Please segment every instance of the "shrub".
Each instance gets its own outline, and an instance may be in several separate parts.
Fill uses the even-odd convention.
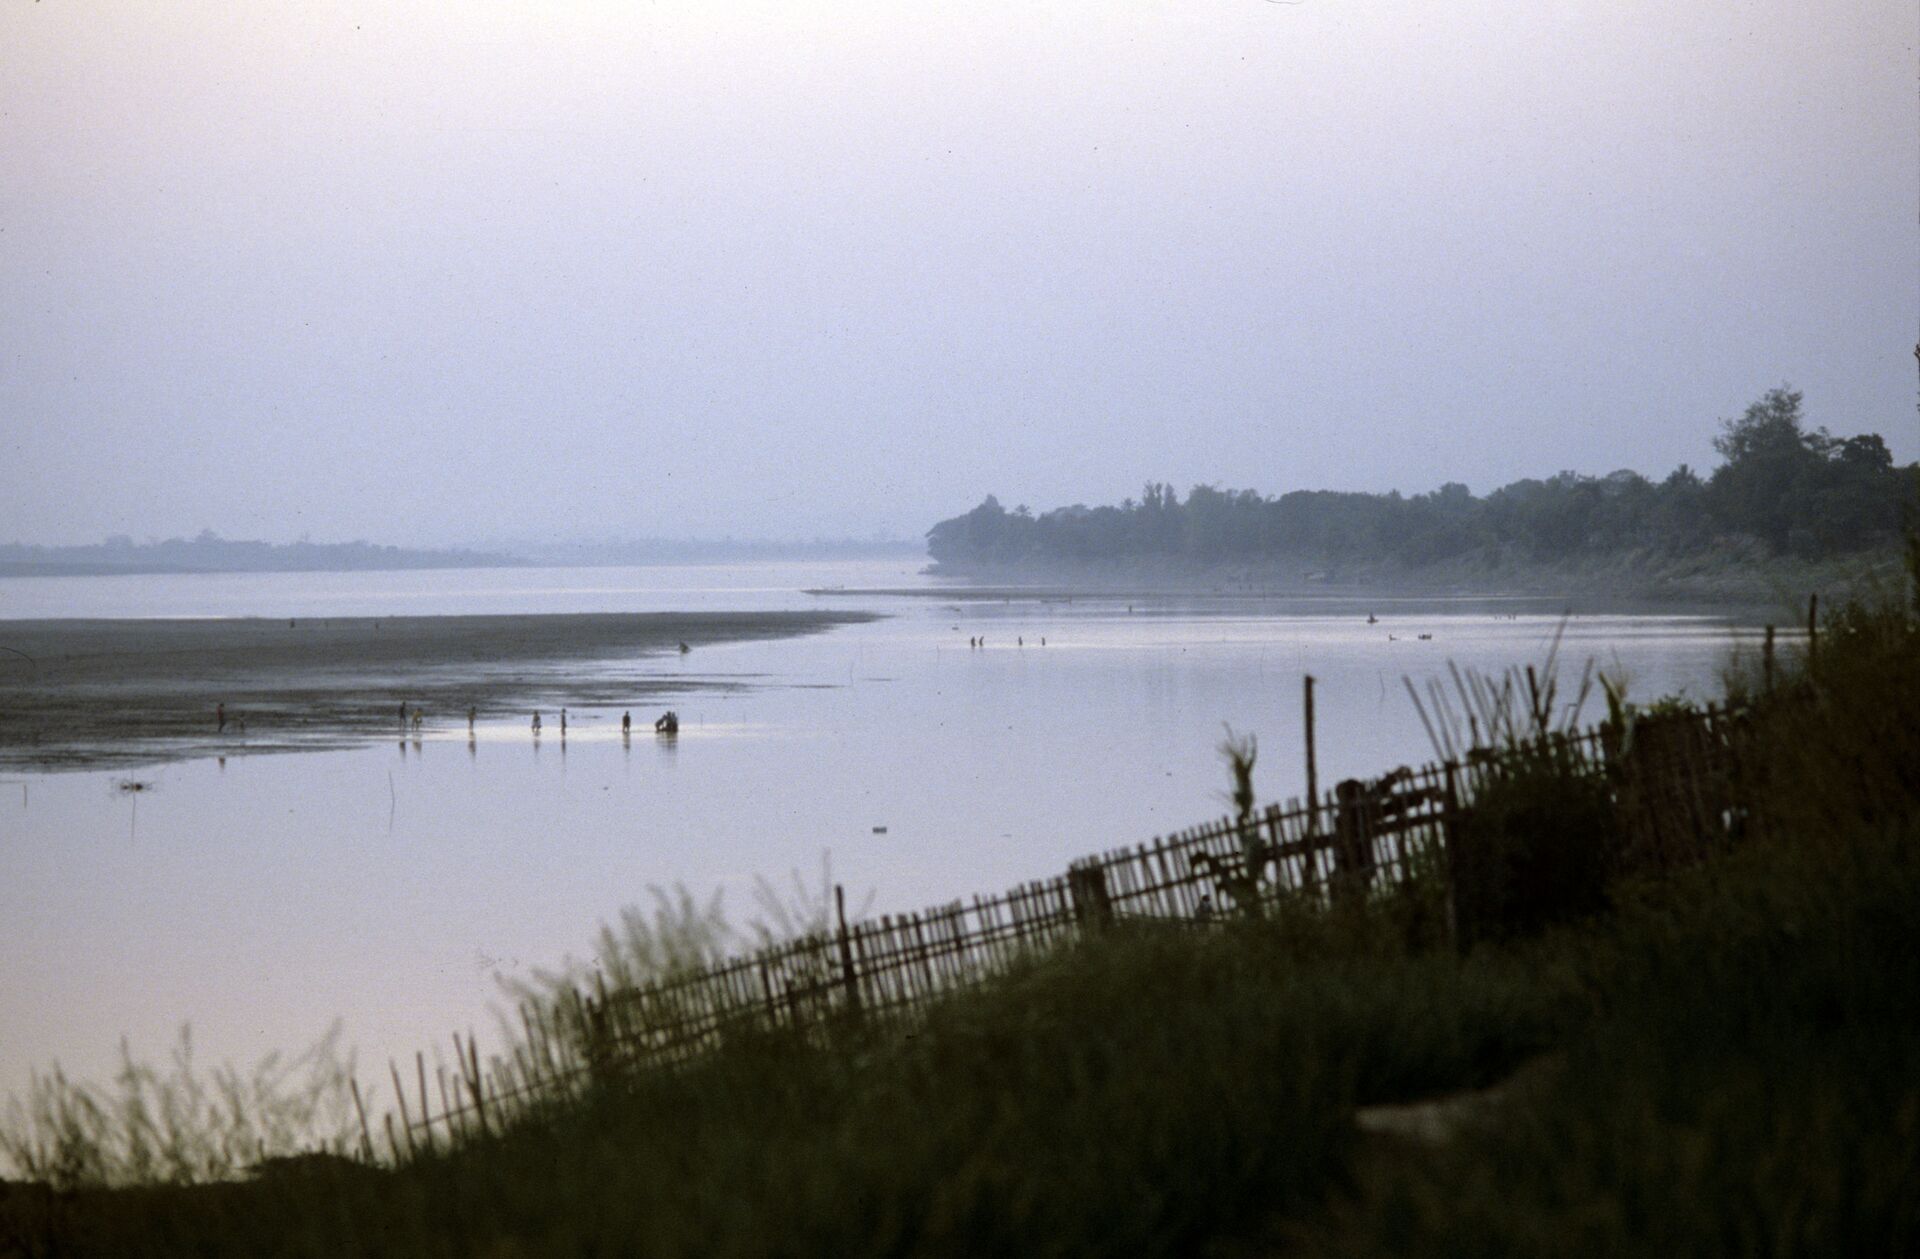
[[[1483,940],[1519,937],[1598,912],[1605,905],[1605,885],[1611,856],[1618,847],[1619,829],[1607,785],[1576,763],[1557,740],[1544,740],[1536,749],[1483,783],[1454,839],[1450,863],[1459,941],[1464,946]]]

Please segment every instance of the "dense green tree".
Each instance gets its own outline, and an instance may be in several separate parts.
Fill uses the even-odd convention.
[[[1797,523],[1792,509],[1821,458],[1821,442],[1802,431],[1801,393],[1784,387],[1774,389],[1749,407],[1740,419],[1723,421],[1723,431],[1713,444],[1726,461],[1710,481],[1711,504],[1717,517],[1737,531],[1762,538],[1775,553],[1786,551]]]

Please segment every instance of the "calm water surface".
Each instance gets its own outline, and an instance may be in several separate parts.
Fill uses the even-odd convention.
[[[1184,598],[969,602],[881,595],[805,596],[805,586],[931,587],[910,562],[607,569],[0,580],[0,617],[312,615],[846,607],[883,611],[888,619],[800,639],[716,647],[645,663],[652,672],[736,676],[746,689],[675,698],[683,730],[671,744],[650,733],[659,705],[636,711],[632,743],[619,738],[619,710],[574,711],[564,745],[551,717],[538,744],[520,720],[354,750],[193,761],[139,771],[151,791],[121,793],[125,773],[17,774],[0,779],[0,1093],[56,1059],[73,1075],[105,1074],[124,1035],[137,1056],[160,1057],[186,1022],[204,1059],[244,1059],[309,1043],[337,1017],[368,1068],[444,1041],[449,1030],[490,1027],[500,981],[584,953],[597,925],[660,885],[723,890],[736,918],[751,917],[753,876],[817,875],[824,853],[852,893],[874,892],[874,912],[909,909],[1060,872],[1073,857],[1204,821],[1223,812],[1222,723],[1260,738],[1256,786],[1268,800],[1302,790],[1301,675],[1315,674],[1322,784],[1432,756],[1401,678],[1542,662],[1562,616],[1554,601],[1372,602]],[[1561,670],[1570,682],[1587,658],[1629,679],[1634,695],[1715,695],[1736,629],[1712,615],[1581,615],[1565,623]]]

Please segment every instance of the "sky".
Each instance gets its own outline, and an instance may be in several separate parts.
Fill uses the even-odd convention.
[[[1909,0],[1594,0],[1173,0],[758,3],[587,0],[244,4],[195,0],[0,0],[0,540],[56,543],[184,534],[441,544],[484,538],[911,536],[995,493],[1007,506],[1118,502],[1150,480],[1262,490],[1489,488],[1526,476],[1712,466],[1716,423],[1785,381],[1804,391],[1810,423],[1885,434],[1901,462],[1920,457],[1914,345],[1920,334],[1920,10]]]

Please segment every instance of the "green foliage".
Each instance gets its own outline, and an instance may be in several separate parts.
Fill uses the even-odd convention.
[[[1902,487],[1883,439],[1873,434],[1839,440],[1822,429],[1807,433],[1802,425],[1801,394],[1785,387],[1771,390],[1739,419],[1726,421],[1715,445],[1726,461],[1709,482],[1708,506],[1727,526],[1763,539],[1776,554],[1789,550],[1814,557],[1843,550],[1869,536],[1891,536],[1899,524]]]

